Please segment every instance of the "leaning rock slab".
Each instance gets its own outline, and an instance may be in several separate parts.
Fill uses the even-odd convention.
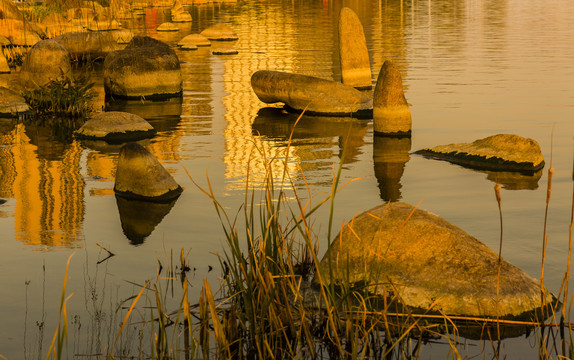
[[[74,134],[77,139],[96,140],[103,140],[110,143],[133,141],[152,137],[156,134],[156,130],[144,119],[137,115],[125,112],[110,111],[98,114],[89,120],[79,129]]]
[[[116,174],[114,190],[116,195],[131,199],[156,202],[168,202],[178,197],[182,193],[182,188],[177,184],[173,178],[154,156],[143,147],[136,143],[128,143],[120,150]]]
[[[477,140],[471,143],[465,143],[442,145],[417,151],[414,153],[419,154],[432,158],[444,160],[461,165],[479,169],[501,171],[513,171],[527,173],[533,173],[543,168],[545,163],[539,145],[535,140],[511,134],[498,134],[482,139]]]
[[[68,33],[55,37],[54,40],[56,41],[68,50],[72,59],[83,61],[98,60],[104,60],[106,56],[110,53],[121,49],[111,32],[96,32],[91,31],[87,32],[74,32]]]
[[[502,259],[501,266],[498,298],[497,290],[498,255],[478,240],[438,216],[404,203],[396,202],[374,208],[354,218],[335,239],[320,265],[322,274],[326,281],[359,283],[365,283],[371,291],[382,295],[386,289],[387,294],[398,295],[403,304],[414,309],[427,310],[436,299],[435,311],[440,310],[448,315],[491,317],[521,317],[541,307],[541,288],[539,283],[518,268]],[[544,299],[547,305],[553,301],[553,296],[545,291]],[[329,257],[333,271],[333,278],[329,278]]]
[[[109,54],[104,61],[104,89],[107,97],[114,97],[128,99],[160,99],[181,96],[182,92],[182,75],[179,60],[173,49],[163,42],[147,37],[135,36],[124,50],[116,51]]]
[[[404,136],[410,136],[412,124],[410,109],[404,94],[401,75],[397,66],[392,61],[386,60],[379,73],[373,96],[373,127],[375,134],[381,135]]]
[[[22,65],[19,75],[19,81],[25,88],[33,89],[46,84],[53,80],[72,79],[71,65],[71,61],[69,53],[64,47],[54,40],[42,40],[32,47],[25,59]]]
[[[360,89],[372,89],[371,70],[369,56],[362,24],[354,11],[345,6],[340,12],[339,23],[339,49],[342,78],[342,82],[347,85]]]
[[[252,88],[260,100],[266,103],[283,102],[289,108],[298,112],[305,110],[306,115],[370,117],[372,113],[372,99],[367,95],[352,87],[337,82],[309,76],[273,71],[260,70],[254,73],[251,79]]]
[[[201,34],[210,40],[215,41],[233,41],[238,39],[238,37],[233,30],[229,26],[220,23],[212,26],[202,31]]]
[[[30,110],[28,105],[25,101],[24,97],[13,91],[9,89],[4,87],[0,87],[0,118],[5,117],[16,117],[20,114],[26,112]]]

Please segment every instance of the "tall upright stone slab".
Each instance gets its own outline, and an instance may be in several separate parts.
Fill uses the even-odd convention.
[[[378,77],[373,97],[373,125],[375,134],[389,136],[410,136],[411,132],[412,122],[410,109],[404,94],[401,75],[397,66],[391,60],[386,60],[381,69]]]
[[[340,11],[339,24],[339,49],[342,78],[342,82],[347,85],[360,89],[372,89],[371,70],[369,56],[362,24],[354,11],[349,8],[345,7]]]

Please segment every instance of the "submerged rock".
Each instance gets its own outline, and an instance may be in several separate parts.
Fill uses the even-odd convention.
[[[173,178],[154,156],[143,147],[136,143],[128,143],[121,148],[116,173],[114,190],[117,195],[126,198],[144,201],[161,202],[168,202],[180,196],[182,189]]]
[[[147,37],[135,36],[125,49],[109,53],[104,62],[104,88],[107,97],[130,99],[136,99],[145,98],[150,99],[165,98],[181,96],[182,92],[182,75],[179,60],[173,49],[163,42]]]
[[[19,94],[9,89],[4,87],[0,87],[0,118],[5,117],[16,117],[20,114],[29,111],[30,109],[24,98]]]
[[[469,167],[480,169],[500,171],[513,171],[527,173],[534,173],[544,167],[544,161],[539,144],[535,140],[511,134],[498,134],[486,138],[477,140],[471,143],[462,143],[436,146],[436,147],[419,150],[414,153],[424,156],[447,161]]]
[[[490,317],[521,317],[541,307],[541,287],[539,282],[508,262],[501,260],[499,290],[497,294],[498,255],[478,240],[438,216],[404,203],[397,202],[379,206],[359,215],[343,228],[342,233],[336,237],[320,264],[324,281],[339,283],[345,282],[366,284],[368,290],[378,294],[397,295],[403,304],[414,309],[426,310],[436,301],[434,311],[440,311],[447,315],[456,315]],[[544,289],[545,306],[553,301],[553,297]],[[333,272],[333,277],[329,278],[329,261]]]
[[[156,134],[156,130],[144,119],[137,115],[125,112],[112,111],[98,114],[89,120],[80,128],[74,134],[78,139],[101,140],[112,143],[134,141],[146,138],[151,138]]]
[[[54,40],[56,41],[68,50],[72,59],[82,61],[87,61],[104,60],[107,55],[114,51],[120,50],[121,46],[116,41],[112,32],[90,32],[74,32],[68,33],[55,37]]]
[[[217,41],[230,41],[237,40],[238,37],[233,30],[229,26],[220,23],[212,26],[202,31],[201,34],[210,40]]]
[[[184,37],[184,38],[179,41],[177,45],[181,47],[187,44],[191,44],[195,45],[199,47],[204,46],[211,46],[211,42],[204,36],[200,34],[191,34]]]
[[[370,117],[372,113],[372,99],[367,95],[352,87],[337,82],[309,76],[273,71],[262,70],[254,73],[251,78],[251,84],[254,91],[260,100],[266,103],[283,102],[290,109],[299,112],[305,110],[305,114],[312,115],[366,117]]]
[[[71,65],[71,61],[69,53],[64,47],[54,40],[42,40],[32,47],[25,58],[19,74],[19,80],[22,85],[27,88],[32,89],[42,86],[53,80],[57,80],[72,79]]]
[[[339,23],[339,50],[341,67],[342,81],[345,84],[360,89],[372,89],[371,70],[369,56],[362,24],[354,11],[345,6],[340,12]]]
[[[373,96],[373,127],[375,134],[397,136],[410,136],[412,123],[410,109],[404,94],[401,75],[397,66],[391,60],[386,60],[381,69],[379,74]]]

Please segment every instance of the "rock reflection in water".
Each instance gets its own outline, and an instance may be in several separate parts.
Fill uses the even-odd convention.
[[[280,108],[273,108],[269,107],[260,109],[252,124],[252,128],[254,135],[259,134],[271,139],[287,140],[293,131],[292,140],[302,139],[338,137],[339,157],[343,156],[343,151],[346,146],[345,156],[343,160],[344,163],[352,163],[356,161],[361,152],[361,148],[364,144],[364,139],[367,129],[367,121],[352,118],[338,117],[307,116],[303,115],[296,127],[295,124],[299,115],[287,112]]]
[[[487,174],[487,179],[494,182],[499,183],[504,189],[511,190],[534,190],[538,188],[538,183],[544,171],[540,170],[530,175],[517,172],[500,172],[486,171],[476,170]]]
[[[411,141],[411,137],[392,137],[374,136],[373,141],[373,157],[375,177],[377,178],[378,184],[380,191],[380,196],[383,201],[394,202],[402,198],[401,189],[401,178],[403,174],[405,165],[410,160]]]
[[[157,226],[170,211],[178,199],[165,203],[158,203],[134,200],[130,200],[116,196],[116,200],[121,223],[122,229],[126,237],[130,240],[130,244],[135,245],[143,244],[144,240],[152,233]]]
[[[175,130],[179,124],[182,111],[182,97],[176,97],[164,101],[116,100],[106,102],[106,111],[120,111],[135,114],[146,120],[155,128],[157,132],[166,132]]]

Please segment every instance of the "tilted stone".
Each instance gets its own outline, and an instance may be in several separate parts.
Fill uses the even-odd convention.
[[[373,129],[376,134],[391,135],[410,135],[412,125],[411,114],[409,106],[404,95],[401,75],[397,66],[391,60],[386,60],[381,69],[378,77],[373,96]]]
[[[352,87],[337,82],[309,76],[273,71],[262,70],[254,73],[251,79],[252,88],[260,100],[266,103],[283,102],[290,109],[299,112],[305,110],[305,114],[312,115],[370,117],[372,113],[372,99],[367,95]]]
[[[454,163],[475,168],[489,170],[514,171],[529,173],[533,173],[543,168],[545,163],[539,145],[535,140],[511,134],[498,134],[486,138],[477,140],[471,143],[462,143],[436,146],[436,147],[419,150],[414,153],[434,158],[448,161]]]
[[[155,129],[144,119],[137,115],[125,112],[110,111],[98,114],[89,120],[73,134],[79,139],[102,140],[109,142],[122,142],[133,141],[153,137],[156,133]]]
[[[448,315],[491,317],[518,317],[525,316],[542,306],[542,297],[548,306],[554,299],[545,289],[542,296],[540,283],[502,258],[499,278],[498,273],[499,256],[478,240],[436,215],[404,203],[395,202],[379,206],[359,215],[344,227],[341,234],[336,237],[320,264],[323,281],[339,283],[348,282],[366,284],[367,290],[378,294],[397,295],[403,304],[414,309],[426,310],[436,301],[433,310]],[[329,274],[329,260],[332,268],[333,278]]]
[[[172,200],[178,197],[181,193],[182,189],[157,159],[142,146],[136,143],[128,143],[122,147],[120,151],[116,173],[114,190],[116,195],[128,198],[147,201],[164,202]]]
[[[340,11],[339,24],[339,51],[341,67],[342,81],[345,84],[360,89],[372,89],[371,70],[369,56],[362,24],[354,11],[349,8],[345,7]]]

